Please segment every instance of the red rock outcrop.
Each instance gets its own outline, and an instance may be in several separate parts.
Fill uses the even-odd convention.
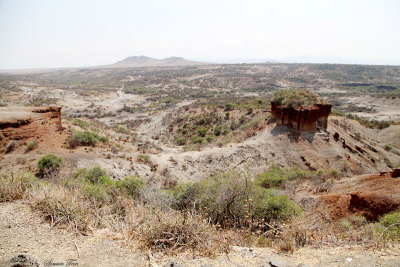
[[[360,215],[365,216],[367,220],[373,221],[378,220],[380,216],[398,209],[400,206],[400,179],[394,178],[396,171],[374,174],[364,175],[345,180],[339,181],[332,187],[330,192],[319,196],[320,206],[327,218],[331,220],[338,221],[343,218],[353,215]]]
[[[4,149],[11,140],[27,140],[33,138],[39,139],[44,138],[48,133],[62,132],[61,113],[61,107],[5,107],[0,109],[0,151],[4,151]]]
[[[310,107],[294,106],[288,106],[273,102],[271,104],[271,109],[272,117],[276,119],[277,125],[287,125],[297,130],[315,132],[318,126],[320,127],[327,128],[328,121],[328,117],[331,111],[331,104],[317,104]]]

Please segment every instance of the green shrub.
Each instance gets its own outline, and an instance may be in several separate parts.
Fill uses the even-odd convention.
[[[230,111],[234,109],[234,104],[230,103],[226,103],[225,105],[225,109],[224,110],[226,111]]]
[[[216,126],[214,129],[214,135],[216,136],[220,136],[222,132],[222,126]]]
[[[287,195],[285,195],[274,189],[267,189],[259,187],[255,187],[252,198],[251,209],[251,213],[253,217],[257,219],[276,220],[285,220],[291,217],[291,216],[300,215],[302,212],[301,208],[292,201],[291,201]]]
[[[186,144],[186,139],[182,138],[178,138],[176,141],[176,143],[180,146],[182,146]]]
[[[82,188],[84,193],[88,198],[93,199],[101,203],[110,203],[114,202],[119,193],[117,189],[114,185],[115,184],[103,184],[83,183]]]
[[[225,120],[229,120],[230,116],[230,112],[226,112],[225,115]]]
[[[117,188],[121,189],[124,193],[134,198],[138,198],[140,196],[141,190],[145,187],[145,183],[143,179],[139,177],[133,176],[129,176],[120,181],[117,181],[116,184]]]
[[[275,166],[271,166],[267,171],[263,173],[258,175],[256,178],[256,183],[260,186],[267,188],[276,187],[287,181],[289,179],[287,173],[284,169]]]
[[[211,135],[207,135],[205,138],[205,140],[209,143],[213,141],[214,137],[214,135],[210,134]]]
[[[353,215],[349,217],[349,221],[354,225],[352,226],[358,227],[362,226],[368,223],[367,222],[367,221],[365,217],[363,216],[359,216]]]
[[[175,186],[173,190],[172,191],[173,200],[173,204],[172,204],[175,209],[183,210],[187,209],[192,208],[198,196],[198,194],[200,190],[200,184],[196,183],[192,183],[188,182],[190,183],[185,183]]]
[[[254,128],[258,127],[258,125],[266,118],[262,117],[256,117],[249,121],[245,124],[242,123],[244,123],[245,118],[241,118],[240,124],[241,124],[244,124],[243,125],[239,128],[242,130]]]
[[[329,172],[329,174],[335,178],[336,178],[340,175],[339,174],[338,170],[334,169],[331,169]]]
[[[239,124],[243,124],[246,120],[246,117],[243,115],[242,115],[239,120]]]
[[[95,146],[98,142],[107,143],[108,143],[108,141],[107,137],[101,136],[95,133],[87,131],[80,131],[74,130],[74,133],[72,137],[68,142],[70,147],[83,146]]]
[[[87,169],[85,168],[77,168],[74,175],[75,178],[82,177],[87,173]]]
[[[192,143],[196,143],[195,144],[197,143],[199,144],[203,143],[204,139],[204,138],[200,136],[197,136],[192,139]]]
[[[62,158],[57,156],[53,154],[49,154],[40,158],[37,164],[39,171],[39,175],[41,175],[41,176],[55,172],[57,172],[61,165],[63,160]]]
[[[81,178],[81,186],[88,196],[102,202],[108,202],[114,200],[115,197],[122,194],[133,198],[137,198],[141,195],[141,190],[145,187],[145,183],[143,179],[139,177],[131,176],[125,177],[123,180],[117,181],[112,180],[109,176],[106,171],[97,166],[96,166],[91,169],[81,168],[76,170],[75,177],[77,178]]]
[[[204,137],[205,137],[206,133],[207,133],[207,129],[203,128],[200,128],[198,131],[199,136]]]
[[[109,185],[113,183],[106,171],[102,169],[98,166],[96,166],[91,169],[86,171],[84,174],[84,178],[86,182],[93,184],[105,184]]]
[[[275,166],[271,166],[266,172],[259,174],[256,178],[256,183],[260,186],[266,188],[270,188],[277,187],[290,180],[300,179],[308,177],[313,177],[322,175],[325,172],[322,170],[318,170],[314,172],[309,172],[302,169],[296,166],[290,169],[282,168]]]
[[[289,180],[305,178],[306,177],[311,175],[313,174],[309,172],[305,170],[304,170],[297,166],[295,166],[287,171],[288,176]]]
[[[390,213],[386,214],[379,219],[379,221],[382,225],[386,227],[389,235],[390,235],[391,238],[400,238],[400,210],[398,210]]]
[[[388,144],[386,144],[384,148],[385,148],[386,151],[389,151],[393,149],[392,145]]]
[[[276,190],[262,188],[256,185],[249,179],[235,173],[229,173],[212,176],[199,182],[183,184],[175,187],[172,193],[174,201],[174,207],[180,209],[195,209],[202,213],[214,223],[220,223],[226,226],[244,226],[248,219],[260,221],[284,220],[302,213],[301,209],[286,196]]]

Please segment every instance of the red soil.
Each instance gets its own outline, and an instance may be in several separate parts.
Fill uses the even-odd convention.
[[[63,133],[63,128],[61,122],[61,107],[37,107],[33,108],[21,107],[15,108],[0,109],[0,153],[4,153],[7,146],[12,139],[21,143],[25,143],[30,140],[35,140],[39,141],[44,140],[51,143],[52,139],[59,139],[59,136]]]
[[[387,173],[368,175],[364,175],[338,182],[338,185],[334,186],[330,191],[335,193],[329,193],[319,196],[319,200],[321,201],[320,208],[322,212],[326,215],[328,219],[335,221],[342,218],[352,215],[360,215],[365,216],[368,221],[375,221],[384,214],[395,210],[400,207],[400,179],[392,177],[392,173]]]

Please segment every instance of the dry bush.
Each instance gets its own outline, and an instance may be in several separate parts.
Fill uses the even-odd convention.
[[[285,224],[279,224],[271,225],[271,229],[262,235],[268,240],[271,240],[271,244],[280,252],[288,252],[293,253],[297,248],[307,246],[311,241],[308,236],[312,231],[306,227],[307,221],[303,218],[294,217]]]
[[[189,212],[181,212],[170,209],[164,209],[145,207],[144,206],[137,209],[136,218],[138,226],[131,233],[131,237],[139,240],[143,249],[151,249],[157,251],[162,251],[168,254],[174,254],[183,251],[190,251],[198,255],[210,257],[215,256],[226,248],[223,237],[215,227],[198,215],[193,214]]]
[[[44,195],[45,196],[34,200],[32,207],[36,210],[40,212],[45,220],[50,222],[51,227],[59,225],[67,225],[71,227],[81,233],[85,233],[90,229],[88,228],[90,221],[90,214],[86,208],[86,203],[84,203],[74,194],[69,194],[71,193],[64,190],[60,190],[57,194],[55,191],[51,192],[52,196]]]
[[[87,234],[92,228],[108,228],[117,231],[121,228],[120,222],[123,221],[126,215],[131,212],[132,200],[122,196],[117,196],[111,201],[108,199],[96,197],[82,185],[80,181],[76,180],[70,182],[64,186],[59,184],[55,184],[47,181],[41,181],[40,187],[30,193],[27,197],[33,209],[41,213],[44,218],[50,222],[51,226],[67,226],[83,234]]]
[[[288,252],[293,253],[295,250],[294,240],[292,235],[288,232],[287,232],[278,240],[277,244],[277,248],[279,252]]]
[[[11,175],[0,175],[0,202],[10,202],[16,200],[22,199],[24,196],[26,191],[34,187],[37,181],[37,179],[33,174],[29,173],[25,173],[25,174],[17,176]]]
[[[33,141],[30,141],[26,144],[25,153],[27,153],[37,148],[38,146],[38,142],[35,140],[31,140]]]

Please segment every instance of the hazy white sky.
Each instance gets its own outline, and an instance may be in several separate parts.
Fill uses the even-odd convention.
[[[270,1],[264,0],[132,0],[0,0],[0,69],[22,68],[87,66],[113,63],[128,56],[143,55],[158,58],[173,56],[180,56],[190,59],[213,61],[224,59],[271,59],[291,61],[337,62],[371,64],[391,64],[400,65],[400,0],[329,0],[274,0]]]

